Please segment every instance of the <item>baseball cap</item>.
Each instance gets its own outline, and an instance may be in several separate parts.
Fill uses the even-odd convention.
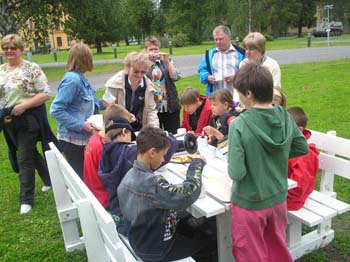
[[[126,119],[118,116],[114,116],[109,118],[110,122],[111,121],[109,125],[106,128],[105,133],[113,129],[124,128],[128,129],[131,133],[131,141],[136,140],[136,136],[131,125],[130,124]]]

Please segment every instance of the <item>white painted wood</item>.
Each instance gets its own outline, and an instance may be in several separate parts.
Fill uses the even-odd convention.
[[[329,219],[337,215],[338,213],[335,209],[328,207],[319,202],[317,202],[309,198],[305,201],[304,208],[320,216],[322,216],[323,220]]]
[[[323,217],[319,215],[318,215],[313,212],[302,207],[301,209],[294,211],[288,211],[288,215],[290,218],[290,220],[294,219],[301,222],[306,225],[310,227],[311,227],[315,226],[319,224],[323,221]]]
[[[328,207],[336,210],[338,214],[340,214],[350,211],[350,205],[346,203],[324,194],[315,190],[310,194],[309,198],[320,203]]]
[[[232,247],[231,226],[231,214],[230,210],[227,210],[227,211],[221,214],[216,216],[216,222],[218,234],[217,233],[218,239],[217,238],[218,250],[218,261],[221,262],[226,262],[230,261],[234,262],[234,259],[232,253]]]

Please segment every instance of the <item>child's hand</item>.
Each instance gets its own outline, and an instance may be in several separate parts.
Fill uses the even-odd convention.
[[[202,159],[206,165],[207,162],[204,156],[199,154],[196,154],[194,158],[192,159]]]
[[[207,136],[211,136],[215,133],[212,133],[215,131],[212,131],[216,128],[212,128],[214,127],[207,125],[209,126],[204,127],[203,129],[202,136],[204,136],[204,134],[209,135]]]

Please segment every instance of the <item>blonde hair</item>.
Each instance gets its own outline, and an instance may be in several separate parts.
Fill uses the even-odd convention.
[[[81,42],[78,42],[71,47],[69,51],[67,63],[66,67],[67,71],[75,71],[79,72],[84,73],[87,71],[92,71],[93,67],[92,51],[91,50],[87,45]]]
[[[264,55],[266,51],[266,39],[261,33],[257,32],[250,32],[243,40],[243,46],[246,48],[254,49],[259,51],[262,55]]]
[[[23,42],[21,38],[18,34],[8,34],[2,38],[1,45],[2,49],[5,45],[11,44],[11,43],[22,51],[24,50],[24,47]]]
[[[124,69],[126,73],[129,69],[141,66],[144,66],[149,67],[150,65],[150,61],[147,53],[143,51],[139,52],[132,52],[128,53],[124,60]]]

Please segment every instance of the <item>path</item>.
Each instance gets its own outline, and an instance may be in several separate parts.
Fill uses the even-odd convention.
[[[278,61],[280,65],[287,64],[295,64],[313,62],[325,61],[341,59],[350,59],[350,46],[335,46],[331,47],[309,48],[268,51],[267,55],[273,58]],[[202,58],[202,55],[190,55],[186,56],[176,56],[172,57],[177,67],[181,73],[183,77],[195,75],[197,74],[197,68],[201,58]],[[89,79],[93,86],[99,88],[103,88],[105,83],[114,73],[113,73],[108,73],[90,76],[89,75]],[[122,59],[116,59],[114,60],[108,60],[96,61],[95,64],[118,63],[122,63]],[[51,81],[50,84],[53,89],[56,90],[59,83],[59,81]],[[44,64],[40,66],[44,66],[42,67],[49,66],[58,65],[58,63],[55,64]]]

